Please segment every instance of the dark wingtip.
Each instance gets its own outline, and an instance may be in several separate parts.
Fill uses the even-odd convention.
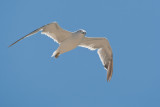
[[[12,46],[12,44],[8,46],[8,48]]]
[[[113,71],[113,58],[112,58],[109,63],[109,64],[104,65],[104,66],[107,71],[107,82],[111,82],[110,81],[112,77]]]
[[[110,82],[108,71],[108,64],[105,64],[104,66],[107,71],[107,82]]]
[[[12,46],[13,45],[19,41],[17,41],[8,46],[8,48]]]

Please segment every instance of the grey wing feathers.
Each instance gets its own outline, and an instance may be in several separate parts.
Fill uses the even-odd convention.
[[[37,29],[26,35],[19,39],[15,42],[8,46],[10,47],[15,44],[21,40],[34,34],[42,30],[44,26],[47,26],[45,25]],[[47,25],[48,25],[48,24],[47,23]]]
[[[95,38],[89,37],[85,37],[85,38],[81,43],[79,46],[87,48],[91,50],[95,50],[102,47],[104,45],[101,43],[104,43],[108,45],[108,43],[107,43],[105,38]]]
[[[90,38],[86,37],[79,46],[87,48],[91,50],[99,49],[98,50],[98,54],[103,65],[107,71],[107,81],[110,81],[112,76],[113,70],[113,59],[112,50],[108,41],[106,38]]]
[[[23,37],[18,40],[9,46],[10,47],[19,41],[23,39],[36,33],[42,30],[42,34],[44,34],[51,38],[58,43],[60,43],[72,35],[72,33],[63,29],[55,22],[51,23],[50,23],[39,28],[30,33]]]
[[[51,38],[56,42],[60,44],[60,43],[72,35],[72,33],[63,29],[56,23],[52,23],[49,25],[44,27],[43,31],[42,29],[42,34],[44,34]]]

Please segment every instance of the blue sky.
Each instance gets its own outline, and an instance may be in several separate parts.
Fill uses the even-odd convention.
[[[159,43],[160,35],[159,29],[160,27],[160,9],[159,5],[160,1],[156,0],[79,0],[11,0],[1,0],[0,7],[0,11],[1,15],[0,20],[1,25],[0,27],[1,31],[0,48],[1,49],[0,56],[0,107],[118,107],[160,107],[160,94],[160,73],[158,69],[160,57]],[[39,33],[27,38],[8,49],[8,45],[9,45],[21,37],[39,27],[54,21],[57,21],[61,27],[70,31],[74,31],[80,29],[85,29],[88,37],[104,37],[108,38],[112,48],[114,57],[114,72],[110,83],[107,83],[106,78],[106,73],[100,61],[96,51],[90,51],[87,49],[79,47],[62,55],[57,59],[51,58],[52,53],[57,49],[58,44],[53,42],[51,39]]]

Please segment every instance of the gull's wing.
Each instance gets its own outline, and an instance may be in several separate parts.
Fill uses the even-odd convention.
[[[60,44],[62,41],[68,38],[72,35],[72,33],[63,29],[55,22],[48,24],[41,27],[35,30],[21,38],[9,46],[9,47],[13,45],[19,41],[36,33],[40,31],[42,31],[42,34],[44,34],[51,38],[55,41]]]
[[[107,39],[105,38],[93,38],[85,37],[83,41],[81,42],[79,46],[87,48],[91,50],[99,49],[98,50],[98,54],[104,67],[105,67],[106,70],[107,68],[107,82],[108,80],[110,81],[112,76],[113,70],[113,56],[111,47]]]

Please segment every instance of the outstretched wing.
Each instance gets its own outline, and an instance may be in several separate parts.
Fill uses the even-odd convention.
[[[72,33],[63,29],[55,22],[50,24],[49,24],[43,28],[42,33],[43,34],[44,34],[51,38],[55,41],[60,44],[62,42],[66,39],[72,36]]]
[[[51,38],[55,41],[60,44],[61,42],[68,38],[72,35],[72,33],[63,29],[55,22],[48,24],[41,27],[35,30],[21,38],[9,46],[9,47],[13,45],[19,41],[36,33],[40,31],[42,31],[42,34],[44,34]]]
[[[99,49],[98,50],[98,54],[104,67],[105,67],[106,70],[107,68],[107,82],[108,80],[110,81],[112,76],[113,70],[113,59],[112,50],[110,45],[107,39],[105,38],[93,38],[85,37],[85,39],[81,42],[79,46],[87,48],[91,50]]]

